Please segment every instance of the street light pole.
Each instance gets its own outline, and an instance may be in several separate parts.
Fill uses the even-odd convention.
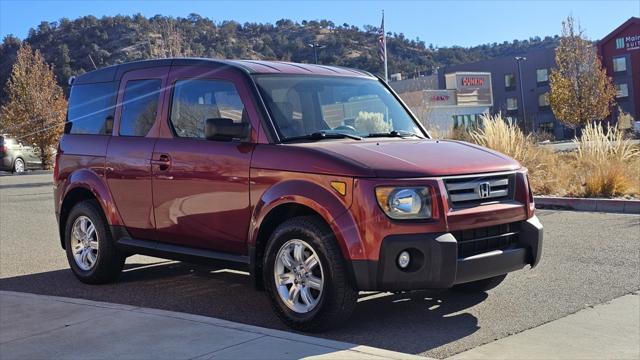
[[[520,91],[521,98],[521,102],[523,118],[523,125],[526,130],[526,110],[524,96],[523,81],[522,77],[521,64],[522,61],[526,61],[527,59],[526,57],[518,56],[516,56],[515,59],[517,63],[518,73],[518,79]],[[532,124],[532,128],[533,130],[533,126]]]
[[[308,46],[314,49],[314,54],[315,64],[318,64],[318,59],[317,50],[320,49],[327,47],[325,45],[321,45],[317,43],[309,43]]]

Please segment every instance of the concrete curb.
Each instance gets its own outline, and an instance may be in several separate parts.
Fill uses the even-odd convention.
[[[54,170],[29,170],[25,172],[20,174],[15,174],[11,172],[7,171],[0,171],[0,176],[24,176],[33,175],[48,174],[52,174]]]
[[[353,344],[283,331],[238,323],[215,318],[176,312],[111,303],[93,301],[81,299],[60,297],[8,291],[0,291],[0,297],[9,298],[22,298],[21,302],[38,302],[57,303],[63,306],[89,307],[128,313],[138,318],[143,317],[160,317],[170,324],[174,322],[180,322],[184,327],[184,322],[192,323],[194,327],[210,326],[212,332],[232,331],[245,333],[253,339],[266,342],[306,344],[326,349],[325,353],[317,354],[319,358],[330,358],[335,357],[359,359],[416,359],[429,360],[428,358],[371,347]],[[131,341],[135,343],[135,337],[156,337],[157,342],[162,342],[161,336],[156,333],[156,329],[149,329],[148,333],[133,335]],[[235,345],[240,353],[245,346],[250,354],[255,351],[255,344],[250,346],[251,341]],[[301,354],[296,355],[295,351],[286,354],[295,358],[305,355]],[[112,328],[112,332],[125,332],[128,330]],[[128,354],[134,358],[138,355],[144,357],[144,354]],[[268,357],[268,352],[265,348],[262,356]]]
[[[593,198],[554,197],[540,196],[542,197],[534,197],[536,208],[547,209],[559,209],[583,211],[635,214],[640,214],[640,200],[627,200],[615,199]]]

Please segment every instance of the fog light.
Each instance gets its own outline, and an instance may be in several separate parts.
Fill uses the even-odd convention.
[[[406,251],[402,251],[399,255],[397,261],[399,267],[403,269],[405,269],[409,266],[410,260],[410,254]]]

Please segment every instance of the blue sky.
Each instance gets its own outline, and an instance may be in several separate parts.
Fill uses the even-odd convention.
[[[508,41],[536,36],[542,37],[559,33],[561,20],[570,13],[579,20],[589,38],[599,40],[631,16],[640,16],[640,0],[596,1],[553,1],[549,0],[477,1],[221,1],[180,1],[164,0],[158,1],[122,0],[106,1],[0,0],[0,38],[10,33],[22,38],[27,35],[29,28],[37,26],[42,20],[55,21],[62,17],[73,19],[85,15],[97,16],[122,14],[127,15],[139,13],[149,17],[158,14],[184,17],[194,12],[218,22],[224,20],[235,20],[239,22],[274,22],[282,18],[287,18],[297,21],[319,19],[328,19],[337,24],[347,23],[361,27],[366,24],[379,26],[381,9],[385,10],[387,31],[402,33],[413,39],[417,38],[437,46],[471,46],[485,43]]]

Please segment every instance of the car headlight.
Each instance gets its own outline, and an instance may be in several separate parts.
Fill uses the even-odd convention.
[[[378,187],[376,190],[376,197],[380,206],[389,217],[393,219],[428,219],[432,217],[432,208],[430,192],[428,187]]]

